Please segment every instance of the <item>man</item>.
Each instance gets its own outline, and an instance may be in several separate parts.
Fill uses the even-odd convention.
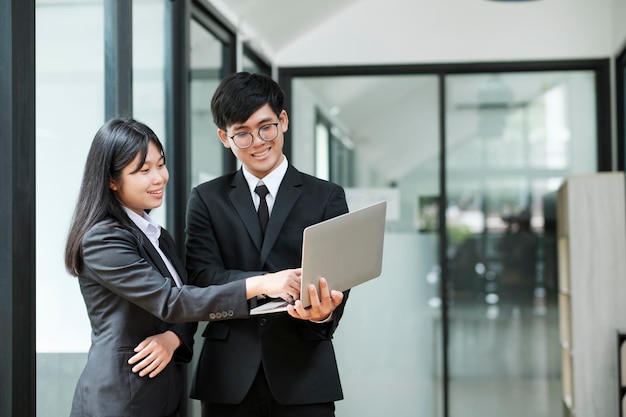
[[[282,150],[289,120],[283,105],[284,95],[277,83],[267,76],[242,72],[226,76],[212,97],[211,108],[220,141],[233,152],[242,165],[241,169],[200,185],[192,190],[188,203],[187,220],[186,261],[190,282],[197,285],[215,285],[242,278],[241,270],[254,275],[263,272],[300,273],[302,236],[305,227],[348,212],[344,190],[338,185],[301,173],[289,164]],[[334,416],[334,402],[343,398],[334,351],[331,339],[342,315],[348,292],[331,291],[322,277],[319,295],[313,285],[309,289],[312,307],[306,310],[298,299],[287,313],[274,313],[237,320],[209,322],[203,334],[205,339],[195,374],[191,396],[202,401],[202,416],[279,416]],[[266,187],[265,193],[255,190],[260,184]],[[265,300],[253,299],[250,307]],[[270,220],[264,226],[263,211]],[[287,294],[268,294],[288,299]]]

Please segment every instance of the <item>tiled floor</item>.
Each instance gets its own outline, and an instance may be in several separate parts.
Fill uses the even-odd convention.
[[[560,367],[560,352],[558,334],[558,320],[556,306],[533,306],[512,305],[499,308],[497,314],[490,308],[478,306],[458,306],[451,309],[449,357],[450,362],[449,404],[451,417],[550,417],[562,415]]]

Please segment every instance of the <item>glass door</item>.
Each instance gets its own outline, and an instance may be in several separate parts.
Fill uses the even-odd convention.
[[[388,202],[383,269],[380,277],[353,289],[334,341],[345,399],[336,403],[337,415],[360,417],[387,415],[402,416],[442,416],[441,317],[438,217],[439,169],[438,80],[437,76],[379,76],[315,77],[295,78],[290,86],[292,103],[290,118],[291,162],[300,170],[344,185],[350,211],[384,198]]]
[[[445,78],[446,102],[446,179],[447,271],[449,390],[449,416],[465,417],[470,406],[474,415],[493,417],[505,415],[512,417],[521,416],[548,417],[562,414],[561,397],[561,369],[558,327],[556,256],[556,191],[565,176],[574,173],[589,173],[597,171],[595,79],[592,71],[549,72],[454,75]]]

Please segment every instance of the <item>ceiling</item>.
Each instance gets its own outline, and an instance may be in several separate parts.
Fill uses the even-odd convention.
[[[271,51],[277,52],[307,33],[315,30],[320,23],[354,3],[362,0],[317,0],[313,1],[299,0],[222,0],[212,2],[220,5],[221,9],[231,11],[238,19],[237,23],[243,31],[248,31],[250,35],[263,40],[263,44]]]

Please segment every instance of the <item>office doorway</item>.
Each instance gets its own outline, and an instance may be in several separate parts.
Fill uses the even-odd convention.
[[[597,110],[603,83],[594,62],[587,68],[526,71],[504,66],[467,71],[461,67],[381,69],[282,69],[280,81],[287,93],[291,121],[289,160],[301,170],[344,185],[351,210],[376,199],[388,199],[390,208],[386,231],[382,277],[354,289],[334,340],[346,399],[337,403],[338,414],[346,416],[376,416],[389,411],[398,416],[467,416],[468,408],[483,416],[552,416],[561,413],[560,357],[554,240],[555,222],[555,192],[565,175],[607,170],[607,139],[602,134],[608,123]]]

